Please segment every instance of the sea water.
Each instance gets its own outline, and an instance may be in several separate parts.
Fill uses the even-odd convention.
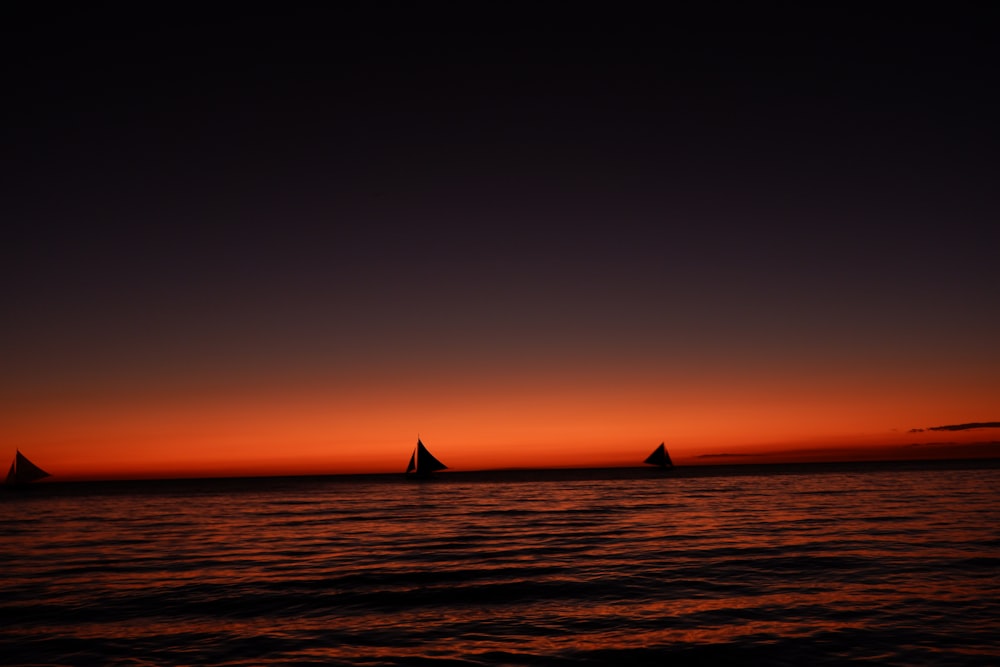
[[[627,470],[444,474],[428,483],[378,476],[43,484],[2,495],[0,663],[8,665],[613,665],[764,664],[996,665],[1000,657],[1000,464],[991,461],[931,464],[701,467],[671,471]]]

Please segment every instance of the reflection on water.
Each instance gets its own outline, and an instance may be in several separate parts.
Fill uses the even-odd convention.
[[[941,466],[920,469],[867,467],[742,469],[738,474],[569,474],[539,478],[457,475],[423,485],[394,478],[238,480],[48,486],[28,494],[3,496],[6,538],[0,547],[6,573],[0,585],[0,610],[9,621],[0,634],[0,650],[7,664],[410,664],[419,659],[465,661],[469,664],[637,663],[738,661],[763,663],[840,662],[871,659],[883,664],[993,664],[999,657],[1000,585],[996,576],[1000,543],[1000,471],[994,466]]]

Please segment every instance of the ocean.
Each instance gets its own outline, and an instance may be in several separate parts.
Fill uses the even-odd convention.
[[[690,467],[668,471],[629,469],[447,473],[423,483],[392,475],[113,482],[50,482],[0,495],[4,515],[0,549],[0,663],[7,665],[814,665],[862,663],[884,665],[1000,665],[1000,460],[963,462]]]

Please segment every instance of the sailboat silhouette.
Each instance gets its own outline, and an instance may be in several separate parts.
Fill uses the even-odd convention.
[[[17,451],[5,481],[6,484],[24,484],[36,481],[51,475],[33,463],[18,450]]]
[[[644,463],[657,466],[663,469],[672,468],[673,464],[663,442],[644,460]]]
[[[410,458],[406,471],[407,477],[424,478],[429,477],[433,472],[446,469],[447,467],[432,455],[419,438],[416,447]]]

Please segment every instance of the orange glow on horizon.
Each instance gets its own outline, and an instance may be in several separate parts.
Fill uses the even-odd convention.
[[[404,383],[391,392],[363,386],[352,392],[314,391],[280,395],[121,396],[9,402],[3,410],[3,442],[22,451],[57,479],[94,478],[369,473],[402,472],[418,435],[451,470],[548,467],[637,466],[661,440],[679,465],[886,458],[941,458],[953,451],[957,458],[1000,455],[998,445],[974,447],[971,443],[997,440],[998,429],[909,433],[910,428],[979,421],[991,416],[989,401],[981,397],[904,395],[897,391],[892,400],[877,397],[877,387],[848,398],[845,393],[783,392],[773,387],[752,391],[734,386],[711,394],[703,387],[660,388],[648,382],[614,393],[587,383],[579,386],[539,382],[527,388],[504,386],[455,390],[445,383],[417,388]]]

